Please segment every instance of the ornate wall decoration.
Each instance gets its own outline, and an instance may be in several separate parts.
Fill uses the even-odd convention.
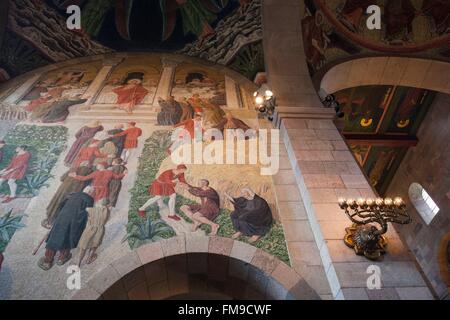
[[[55,62],[67,60],[76,57],[94,55],[110,52],[111,50],[99,44],[80,34],[70,30],[66,26],[66,19],[53,9],[41,1],[20,0],[18,1],[10,1],[10,10],[8,26],[9,30],[23,38],[32,44],[47,57]],[[35,19],[40,23],[35,23]]]
[[[60,67],[26,77],[4,96],[3,103],[25,113],[26,117],[2,121],[2,128],[11,128],[0,135],[7,143],[2,150],[4,158],[0,165],[0,195],[0,227],[13,224],[17,227],[0,243],[4,258],[0,274],[0,298],[11,298],[22,294],[23,282],[30,282],[16,263],[24,264],[28,274],[46,271],[33,286],[46,287],[53,297],[68,297],[73,293],[68,290],[52,290],[68,264],[79,264],[88,277],[103,268],[124,252],[135,252],[141,245],[181,235],[231,238],[248,243],[289,264],[289,256],[283,229],[279,219],[275,188],[271,176],[260,176],[260,164],[225,165],[189,164],[183,166],[173,163],[171,153],[178,151],[170,137],[177,128],[183,128],[190,133],[200,122],[202,129],[215,128],[221,133],[227,128],[258,129],[260,125],[256,112],[243,100],[252,95],[252,83],[230,71],[200,63],[196,59],[173,55],[141,54],[118,54],[78,63],[63,63]],[[15,177],[17,189],[11,181],[9,169],[13,154],[23,155],[19,144],[30,145],[31,158],[29,173]],[[206,139],[201,142],[204,148],[222,142]],[[78,222],[68,219],[74,214],[80,214]],[[257,136],[250,136],[245,143],[250,143]],[[10,216],[9,208],[15,208]],[[77,206],[81,211],[72,211]],[[20,256],[20,262],[13,256]]]
[[[428,1],[414,0],[403,0],[399,1],[385,0],[370,1],[350,0],[334,0],[330,1],[314,0],[304,0],[306,9],[302,23],[304,45],[311,75],[319,77],[331,67],[336,64],[355,57],[383,55],[400,55],[430,58],[440,60],[449,60],[448,45],[450,39],[449,12],[449,5],[446,1],[432,0]],[[379,5],[382,11],[382,30],[370,30],[366,27],[367,9],[372,4]]]
[[[215,30],[215,34],[201,43],[200,40],[186,45],[187,46],[178,52],[190,56],[203,58],[216,63],[227,65],[231,63],[234,58],[242,48],[247,47],[252,44],[262,42],[261,0],[255,0],[242,10],[236,10],[234,13],[220,21]]]
[[[264,67],[263,55],[259,52],[253,62],[255,66],[250,70],[243,70],[242,66],[237,67],[236,60],[244,58],[248,59],[248,53],[255,53],[255,48],[262,49],[261,0],[243,1],[232,0],[219,2],[210,0],[200,1],[195,0],[180,4],[174,0],[158,1],[135,0],[127,2],[127,7],[117,6],[114,1],[101,1],[87,0],[78,2],[82,10],[82,30],[71,31],[66,28],[66,8],[69,2],[20,0],[22,1],[11,1],[8,19],[8,33],[13,33],[35,51],[33,56],[56,62],[78,57],[88,56],[121,50],[175,52],[225,65],[231,65],[233,69],[251,78]],[[4,66],[9,66],[11,75],[17,75],[32,70],[31,66],[15,67],[15,64],[3,62]]]
[[[420,126],[432,104],[436,95],[433,91],[422,89],[391,86],[364,86],[339,91],[335,95],[341,106],[344,116],[345,125],[343,129],[343,133],[347,140],[353,153],[366,174],[371,184],[380,194],[384,195],[408,148],[417,145],[416,135]]]

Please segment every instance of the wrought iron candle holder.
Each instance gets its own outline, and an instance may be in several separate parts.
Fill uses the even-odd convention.
[[[401,198],[390,199],[392,198],[363,199],[361,198],[357,200],[351,199],[341,199],[339,199],[339,207],[344,210],[346,214],[353,223],[351,227],[346,228],[346,234],[343,240],[347,246],[354,249],[357,255],[362,255],[371,260],[377,260],[386,252],[387,240],[384,235],[388,229],[388,223],[408,224],[412,221],[406,210],[406,206],[404,202]]]

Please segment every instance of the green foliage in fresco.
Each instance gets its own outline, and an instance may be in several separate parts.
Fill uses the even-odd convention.
[[[123,242],[128,241],[132,244],[132,248],[136,248],[147,243],[154,242],[164,239],[165,235],[173,231],[163,220],[157,219],[149,216],[143,221],[139,221],[135,222],[130,226],[127,234],[123,240]]]
[[[16,146],[26,145],[32,156],[30,162],[25,178],[18,181],[18,195],[31,197],[37,196],[41,187],[48,186],[48,180],[52,177],[51,172],[59,156],[66,146],[67,136],[67,128],[60,126],[17,125],[15,128],[8,132],[4,139],[6,143],[5,147],[2,149],[3,153],[3,159],[0,165],[2,169],[6,167],[15,153]],[[8,185],[3,184],[0,188],[0,193],[9,193]]]
[[[262,42],[258,42],[246,46],[242,48],[233,60],[228,66],[232,69],[242,74],[248,78],[253,80],[258,72],[263,72],[265,69],[264,55]]]
[[[3,252],[14,234],[16,230],[17,230],[22,228],[26,226],[20,221],[24,215],[17,215],[12,216],[12,209],[8,212],[0,217],[0,252]]]
[[[157,236],[157,239],[167,239],[176,235],[172,228],[162,221],[156,206],[152,206],[147,213],[148,219],[154,222],[161,221],[156,228],[161,228],[158,232],[147,232],[146,236],[138,235],[133,235],[137,229],[142,230],[148,229],[150,225],[147,219],[140,218],[137,213],[139,207],[147,201],[149,196],[148,189],[151,183],[156,177],[161,163],[167,156],[166,150],[170,147],[171,143],[170,139],[171,135],[169,131],[157,131],[145,142],[144,149],[140,158],[136,181],[134,186],[130,191],[131,195],[129,213],[129,221],[127,227],[127,239],[131,248],[136,248],[145,243],[156,241],[152,238]],[[162,224],[168,228],[162,228]]]
[[[139,207],[143,205],[149,198],[148,189],[150,185],[156,178],[161,164],[167,156],[167,150],[171,144],[171,131],[157,131],[146,141],[142,155],[140,159],[137,175],[137,179],[134,186],[131,190],[131,195],[129,213],[129,221],[127,227],[127,235],[124,240],[128,242],[131,248],[136,248],[143,244],[169,238],[176,235],[175,231],[163,221],[162,221],[156,204],[150,207],[147,211],[147,218],[142,218],[137,214]],[[281,224],[279,222],[275,222],[270,231],[270,232],[253,245],[277,257],[281,260],[289,264],[289,257]],[[219,215],[215,221],[220,225],[218,236],[230,238],[235,233],[230,216],[231,211],[226,209],[221,209]],[[178,194],[176,204],[176,211],[187,223],[193,223],[184,213],[180,211],[180,207],[184,205],[195,204],[195,202],[179,195]],[[207,234],[211,231],[209,226],[202,225],[201,228]],[[248,237],[240,237],[240,241],[248,243]],[[166,205],[169,199],[164,199]]]

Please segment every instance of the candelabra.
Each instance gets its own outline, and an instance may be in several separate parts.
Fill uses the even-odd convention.
[[[407,224],[411,222],[411,218],[407,212],[405,202],[400,198],[390,199],[392,198],[362,199],[355,200],[353,199],[341,199],[339,199],[339,207],[344,210],[346,214],[352,222],[352,226],[346,229],[346,234],[343,240],[347,246],[354,249],[357,255],[362,255],[371,260],[375,260],[379,258],[386,252],[387,240],[384,235],[388,229],[388,223]]]
[[[331,94],[332,95],[327,95],[323,101],[322,100],[323,105],[327,108],[334,108],[336,113],[336,116],[339,118],[343,118],[345,115],[345,113],[341,110],[341,106],[338,101],[337,101],[335,96]]]
[[[259,90],[254,92],[255,103],[256,107],[255,109],[262,115],[260,116],[267,117],[268,121],[272,121],[275,112],[276,104],[276,100],[274,94],[267,86],[268,85],[263,85]]]

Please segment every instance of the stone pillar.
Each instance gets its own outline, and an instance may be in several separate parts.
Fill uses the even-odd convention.
[[[231,78],[229,76],[225,76],[225,81],[226,97],[227,107],[231,109],[237,109],[241,108],[241,105],[238,92],[239,88],[235,81]]]
[[[375,197],[374,193],[333,122],[334,110],[324,109],[311,80],[303,46],[301,24],[305,10],[304,1],[263,1],[263,32],[266,67],[270,86],[276,97],[278,103],[275,125],[281,128],[281,135],[287,149],[288,157],[294,171],[295,179],[320,256],[334,299],[407,299],[432,298],[430,292],[416,267],[392,226],[389,227],[388,238],[389,242],[387,254],[383,261],[373,262],[355,255],[354,251],[346,246],[343,241],[345,230],[351,223],[338,205],[338,197]],[[372,265],[379,267],[382,285],[380,290],[368,290],[367,285],[368,276],[367,268]],[[315,260],[305,245],[294,251],[289,247],[290,255],[297,255],[297,259],[308,262]],[[303,227],[283,222],[284,231],[305,235]],[[284,180],[288,180],[289,174],[286,174]]]
[[[314,118],[312,114],[298,115],[296,119],[290,118],[281,119],[281,136],[284,141],[306,211],[334,299],[432,299],[432,295],[408,251],[391,224],[387,234],[388,242],[387,253],[383,260],[374,262],[362,256],[357,256],[354,251],[346,246],[343,241],[346,227],[352,224],[338,204],[338,198],[377,197],[333,122],[331,113],[327,120],[323,113]],[[375,275],[372,266],[380,270],[381,289],[368,289],[368,278]]]
[[[41,77],[41,74],[37,74],[35,75],[34,75],[26,81],[11,94],[7,97],[6,96],[5,100],[2,102],[9,105],[18,103],[33,87]]]
[[[176,68],[179,63],[178,61],[170,60],[172,59],[163,58],[162,61],[163,66],[163,70],[161,76],[155,95],[153,106],[158,106],[158,98],[160,97],[164,99],[167,99],[171,93],[172,88],[175,74]]]
[[[89,99],[86,103],[88,105],[92,104],[98,96],[100,92],[105,81],[110,74],[114,67],[123,61],[123,58],[110,58],[104,60],[102,67],[86,91],[83,95],[83,99]]]

